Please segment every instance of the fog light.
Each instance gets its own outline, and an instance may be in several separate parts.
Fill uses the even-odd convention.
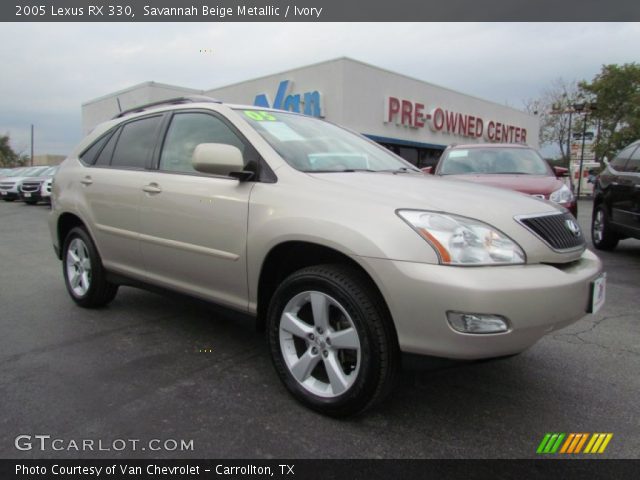
[[[506,318],[498,315],[488,314],[474,314],[448,311],[447,317],[450,326],[455,330],[462,333],[479,334],[491,334],[507,332],[509,328]]]

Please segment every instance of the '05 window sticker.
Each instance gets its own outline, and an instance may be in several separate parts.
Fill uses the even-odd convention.
[[[275,121],[278,119],[270,113],[265,111],[249,110],[244,110],[244,114],[251,119],[257,121]]]

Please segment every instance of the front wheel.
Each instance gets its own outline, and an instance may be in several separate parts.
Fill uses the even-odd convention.
[[[273,362],[281,380],[294,397],[310,408],[328,415],[341,416],[356,414],[377,403],[391,390],[399,362],[399,352],[395,330],[379,295],[365,275],[353,268],[341,265],[321,265],[302,269],[289,276],[277,289],[271,302],[267,316],[268,336]]]
[[[592,241],[596,249],[603,250],[613,250],[617,245],[619,241],[619,236],[612,230],[606,209],[604,205],[602,204],[596,206],[593,212],[591,229],[592,237]]]
[[[97,308],[108,304],[114,299],[119,286],[106,281],[106,273],[97,250],[90,236],[84,228],[76,227],[71,230],[65,240],[63,248],[63,271],[66,287],[73,300],[79,305],[86,308]]]

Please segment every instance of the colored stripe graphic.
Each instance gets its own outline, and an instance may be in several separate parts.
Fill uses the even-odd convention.
[[[577,454],[581,453],[596,454],[602,454],[606,449],[613,436],[613,433],[571,433],[567,434],[563,433],[546,433],[535,452],[539,454],[553,454],[557,453],[564,454]],[[582,450],[586,442],[586,449]]]
[[[537,453],[542,454],[551,454],[556,453],[562,442],[565,437],[565,433],[547,433],[539,445],[537,449]]]
[[[613,435],[612,433],[594,433],[591,438],[584,453],[588,453],[593,454],[597,453],[600,454],[604,452],[610,441]]]

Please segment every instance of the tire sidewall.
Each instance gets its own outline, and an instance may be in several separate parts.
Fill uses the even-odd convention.
[[[591,231],[592,243],[597,249],[604,250],[611,250],[617,243],[617,239],[609,224],[609,216],[606,207],[601,203],[594,208],[591,225]],[[602,239],[598,242],[596,241],[594,233],[595,225],[595,220],[598,212],[602,212]]]
[[[71,230],[67,235],[64,242],[62,263],[64,279],[66,288],[73,300],[80,304],[82,304],[90,299],[96,290],[97,286],[96,277],[101,267],[101,263],[93,242],[86,230],[77,226]],[[67,258],[70,243],[78,237],[86,245],[91,265],[91,277],[90,287],[84,295],[78,296],[73,290],[70,285],[67,269]]]
[[[267,325],[270,348],[275,367],[282,381],[296,398],[308,406],[324,413],[340,415],[341,411],[359,410],[365,406],[369,398],[373,396],[376,386],[375,377],[379,375],[380,363],[380,353],[364,311],[343,286],[321,274],[306,272],[293,274],[276,290],[267,315]],[[358,334],[360,343],[360,365],[357,378],[354,383],[345,393],[333,398],[320,397],[308,391],[294,378],[285,362],[281,349],[279,335],[280,318],[287,303],[296,295],[306,291],[318,291],[333,297],[350,315]]]

